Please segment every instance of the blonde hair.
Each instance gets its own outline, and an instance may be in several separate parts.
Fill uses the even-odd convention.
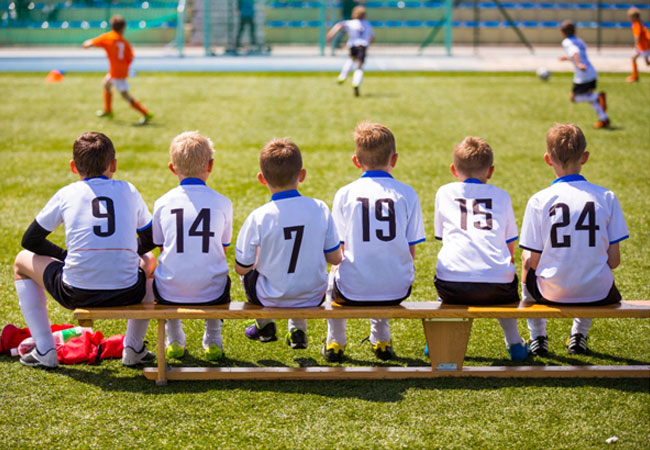
[[[268,142],[260,152],[260,168],[263,175],[269,185],[277,188],[281,188],[293,185],[298,181],[302,167],[302,159],[300,150],[297,145],[288,139],[284,138],[276,139],[275,138]]]
[[[627,16],[632,19],[636,20],[640,20],[640,11],[639,9],[635,7],[631,7],[627,12]]]
[[[546,138],[547,152],[552,160],[564,167],[573,162],[579,161],[583,154],[586,148],[586,140],[582,131],[577,125],[571,124],[563,124],[557,123],[547,131]]]
[[[187,131],[180,134],[173,139],[170,146],[170,158],[176,172],[181,175],[187,177],[195,177],[202,174],[207,168],[209,163],[213,158],[214,151],[212,142],[210,139],[200,135],[198,131]]]
[[[352,19],[357,19],[362,20],[366,18],[366,9],[362,6],[357,6],[353,8],[351,15]]]
[[[457,170],[467,176],[476,175],[480,172],[485,170],[493,165],[493,151],[488,143],[480,137],[469,136],[454,147],[453,154],[453,163]]]
[[[396,151],[395,139],[393,133],[386,126],[368,121],[363,121],[357,125],[354,132],[355,148],[355,153],[360,164],[369,169],[373,169],[383,167],[389,164],[391,157]]]

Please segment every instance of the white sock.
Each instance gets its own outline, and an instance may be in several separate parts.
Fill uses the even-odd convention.
[[[305,332],[307,331],[307,319],[289,319],[288,322],[288,330],[290,331],[294,329],[299,329]]]
[[[186,336],[183,329],[181,319],[168,319],[165,324],[166,332],[166,346],[169,346],[173,341],[177,342],[180,346],[184,348],[186,344]]]
[[[261,328],[274,321],[271,319],[256,319],[257,326],[260,330]]]
[[[531,303],[535,302],[535,300],[529,292],[525,283],[521,283],[522,289],[522,295],[521,297],[522,301],[527,302],[531,302]]]
[[[535,339],[541,336],[546,336],[546,319],[540,318],[536,318],[532,319],[527,319],[527,322],[530,333],[531,340]]]
[[[144,347],[144,341],[149,323],[149,319],[129,319],[127,323],[127,327],[124,342],[124,347],[131,347],[137,352],[141,351]],[[153,297],[145,293],[145,297],[142,301],[142,303],[153,303]],[[150,285],[153,281],[147,280],[147,284]],[[147,287],[147,293],[151,292]]]
[[[55,347],[54,339],[51,331],[47,308],[47,299],[44,289],[31,279],[21,279],[14,282],[21,310],[31,334],[35,341],[38,352],[43,355]]]
[[[370,319],[370,341],[373,346],[378,342],[383,341],[390,343],[390,334],[389,319]]]
[[[353,65],[353,61],[349,58],[344,64],[339,75],[339,80],[345,80],[347,77]]]
[[[328,326],[327,339],[327,343],[336,342],[341,346],[345,346],[347,342],[346,335],[346,325],[347,319],[327,319]]]
[[[595,102],[591,102],[590,104],[598,116],[600,120],[604,121],[608,119],[608,116],[602,108],[599,102],[596,100]]]
[[[222,319],[205,319],[205,329],[202,343],[203,347],[207,349],[210,344],[216,344],[219,348],[223,349],[222,336]]]
[[[510,319],[497,319],[500,325],[504,332],[505,342],[508,347],[515,344],[519,344],[523,341],[519,333],[518,328],[517,319],[512,318]]]
[[[595,93],[597,92],[593,92],[590,94],[578,94],[574,96],[574,100],[576,103],[583,102],[590,102],[588,103],[598,102],[599,94]]]
[[[363,78],[363,74],[364,74],[362,69],[357,69],[354,71],[353,78],[353,83],[352,81],[353,86],[357,87],[361,85]]]
[[[579,333],[586,337],[591,326],[593,319],[589,318],[575,318],[573,321],[573,327],[572,325],[571,335]]]

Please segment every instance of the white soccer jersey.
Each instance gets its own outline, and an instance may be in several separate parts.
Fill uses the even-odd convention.
[[[374,32],[372,27],[368,21],[356,19],[346,20],[341,22],[343,25],[343,29],[347,32],[348,36],[347,47],[363,46],[368,47],[372,38],[374,37]]]
[[[598,75],[595,69],[589,60],[587,54],[587,48],[585,43],[581,39],[575,36],[565,38],[562,42],[562,46],[574,65],[574,75],[573,82],[577,84],[583,84],[597,79]],[[579,60],[588,68],[584,71],[580,70],[573,59],[573,55],[579,54]]]
[[[546,300],[567,303],[582,303],[603,300],[607,295],[614,280],[612,272],[607,263],[607,250],[610,245],[628,238],[628,231],[620,205],[614,193],[600,186],[589,183],[580,175],[569,175],[555,180],[551,186],[535,194],[528,202],[521,230],[520,247],[541,254],[536,273],[539,290]]]
[[[425,235],[419,199],[413,188],[394,179],[389,173],[381,171],[367,171],[357,180],[340,189],[335,196],[332,213],[338,231],[344,246],[344,258],[340,265],[335,278],[336,284],[343,296],[350,300],[363,301],[386,301],[404,298],[414,280],[414,265],[408,246],[425,241]]]
[[[54,195],[36,217],[36,221],[46,230],[52,231],[63,222],[65,229],[66,246],[68,251],[63,270],[62,281],[76,288],[98,290],[122,289],[133,286],[137,281],[140,258],[137,253],[137,232],[150,226],[152,216],[136,188],[128,182],[109,179],[104,176],[78,181],[62,188]]]
[[[207,186],[203,181],[197,178],[186,178],[175,188],[171,190],[157,200],[154,205],[153,225],[153,239],[155,244],[163,247],[154,276],[158,293],[163,300],[178,303],[202,303],[217,299],[222,295],[227,282],[228,268],[224,250],[230,243],[232,235],[233,210],[231,201]]]
[[[460,282],[511,283],[516,273],[507,244],[517,239],[517,228],[510,198],[507,192],[490,184],[485,184],[477,179],[469,179],[462,182],[455,182],[440,187],[436,195],[435,204],[435,238],[443,241],[443,246],[437,257],[436,275],[438,279],[447,281]]]
[[[315,306],[321,303],[327,287],[327,266],[325,254],[339,249],[340,241],[329,210],[326,204],[319,200],[301,196],[296,189],[273,194],[272,201],[256,209],[248,216],[239,233],[236,245],[236,262],[243,267],[250,267],[257,262],[256,268],[259,273],[256,289],[258,298],[266,306],[283,306],[302,307]]]

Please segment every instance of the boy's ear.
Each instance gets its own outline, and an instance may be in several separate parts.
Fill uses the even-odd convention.
[[[581,157],[580,162],[581,165],[584,165],[587,161],[590,155],[591,154],[587,151],[585,151]]]
[[[454,164],[452,163],[450,166],[450,170],[452,174],[455,178],[459,178],[459,175],[457,170]]]
[[[109,166],[109,169],[110,173],[115,173],[117,169],[117,159],[113,159]]]
[[[494,173],[495,169],[495,167],[493,164],[488,170],[486,177],[486,179],[490,179]]]
[[[398,159],[398,153],[395,153],[391,156],[390,161],[390,165],[393,169],[395,167]]]
[[[168,167],[170,170],[174,175],[178,175],[177,171],[176,171],[172,162],[169,162],[168,165]]]
[[[545,152],[544,157],[544,159],[547,164],[548,165],[552,167],[553,165],[553,163],[550,156],[547,152]]]
[[[304,181],[306,176],[306,171],[304,168],[300,170],[300,173],[298,178],[298,182],[300,183]]]
[[[71,172],[75,174],[79,174],[78,170],[74,161],[75,160],[70,160],[70,168]]]
[[[266,186],[267,185],[267,181],[265,179],[264,174],[263,176],[262,172],[258,172],[257,177],[258,180],[261,184]]]
[[[359,169],[361,169],[361,165],[358,159],[356,154],[353,154],[352,159],[354,165]]]
[[[209,162],[207,170],[209,174],[210,173],[213,171],[214,162],[214,159],[211,159]]]

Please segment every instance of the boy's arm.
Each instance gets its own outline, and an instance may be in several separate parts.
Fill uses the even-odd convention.
[[[141,256],[158,246],[154,243],[153,234],[153,228],[154,227],[150,226],[142,230],[137,230],[138,240],[138,246],[137,253]]]
[[[416,253],[416,245],[409,245],[409,251],[411,255],[413,260],[415,259]]]
[[[608,255],[608,261],[607,259],[608,266],[612,269],[614,269],[620,265],[620,253],[619,242],[612,244],[608,247],[607,253]]]
[[[63,261],[67,255],[67,250],[62,248],[48,240],[46,238],[51,232],[40,226],[35,219],[25,232],[21,243],[22,247],[38,255],[46,256],[50,256]]]
[[[330,30],[327,34],[326,38],[329,42],[343,27],[343,24],[344,23],[340,22],[335,25]]]
[[[89,39],[85,41],[84,40],[83,44],[82,44],[85,49],[89,48],[93,46],[93,39]]]
[[[252,270],[255,269],[255,264],[251,265],[252,266],[245,267],[241,265],[237,262],[235,262],[235,270],[238,275],[243,276],[245,275]]]
[[[508,248],[511,256],[511,260],[514,264],[514,254],[515,242],[514,240],[512,241],[507,243]]]
[[[575,61],[576,66],[579,70],[584,71],[587,69],[586,65],[581,62],[580,59],[579,55],[578,53],[574,53],[572,56],[574,63]]]
[[[327,262],[333,265],[338,265],[342,260],[342,256],[343,256],[341,246],[334,251],[328,252],[325,253],[325,257]]]

